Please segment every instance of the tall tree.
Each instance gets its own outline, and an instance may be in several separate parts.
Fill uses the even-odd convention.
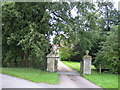
[[[100,51],[99,49],[99,52],[98,52],[94,62],[97,68],[99,68],[99,64],[103,65],[102,66],[102,68],[110,69],[112,73],[113,71],[114,73],[118,72],[118,66],[120,65],[118,57],[118,26],[114,26],[111,30],[112,31],[108,33],[110,33],[109,37],[108,35],[107,38],[105,42],[102,43],[104,44],[100,47],[102,47]]]
[[[68,3],[61,3],[63,2],[59,3],[60,8],[59,9],[59,13],[57,10],[54,14],[56,19],[56,15],[57,16],[59,20],[60,19],[57,24],[58,25],[57,29],[58,27],[58,34],[60,34],[59,31],[63,31],[65,33],[63,34],[66,38],[66,40],[64,40],[65,43],[67,39],[68,44],[69,43],[74,44],[74,45],[76,49],[75,51],[78,53],[79,51],[79,57],[80,55],[79,60],[81,61],[81,65],[82,67],[82,58],[85,52],[85,50],[90,49],[91,45],[90,39],[91,35],[90,36],[89,31],[97,29],[96,26],[96,17],[97,17],[95,13],[95,7],[93,3],[87,2],[78,3],[74,2]],[[72,9],[76,9],[77,15],[78,16],[74,17],[73,16],[71,12]],[[64,9],[65,8],[63,7],[67,7],[68,10]],[[81,72],[82,72],[82,68],[81,67]],[[59,40],[61,40],[60,38]],[[63,9],[60,9],[61,8]],[[64,10],[64,13],[63,11]]]
[[[42,69],[46,69],[46,54],[49,53],[49,49],[50,45],[48,39],[48,37],[50,33],[48,30],[49,30],[49,19],[51,18],[48,12],[49,11],[46,11],[47,2],[39,2],[41,3],[33,2],[5,2],[2,6],[2,14],[3,31],[2,29],[3,37],[3,66],[7,66],[11,67],[15,66],[21,66],[38,68],[38,67]]]

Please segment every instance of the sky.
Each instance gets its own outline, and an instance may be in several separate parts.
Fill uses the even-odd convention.
[[[114,0],[112,1],[116,3],[114,5],[117,10],[118,10],[118,1],[119,3],[119,11],[120,9],[120,0]]]

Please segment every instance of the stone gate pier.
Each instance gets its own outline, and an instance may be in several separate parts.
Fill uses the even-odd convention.
[[[57,71],[57,67],[58,59],[59,58],[58,55],[57,55],[52,52],[51,53],[47,55],[47,71],[52,72],[56,72]]]
[[[89,54],[88,56],[89,51],[87,50],[86,49],[86,54],[83,58],[83,65],[84,63],[83,68],[83,74],[91,74],[91,62],[92,58]]]

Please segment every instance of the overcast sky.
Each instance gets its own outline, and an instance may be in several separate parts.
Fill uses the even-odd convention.
[[[115,7],[118,10],[118,2],[119,2],[119,4],[120,4],[120,0],[113,0],[113,2],[116,2],[114,4]],[[119,5],[120,6],[120,5]]]

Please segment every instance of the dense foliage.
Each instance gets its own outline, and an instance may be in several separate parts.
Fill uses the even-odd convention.
[[[69,60],[70,62],[72,55],[73,57],[72,53],[73,55],[72,50],[72,48],[66,47],[61,47],[59,50],[60,59],[63,60]]]
[[[118,27],[116,26],[112,28],[111,32],[108,33],[111,35],[107,36],[107,38],[105,42],[102,42],[104,43],[100,46],[102,47],[101,50],[100,49],[95,58],[94,64],[96,65],[97,69],[101,63],[103,69],[104,68],[111,69],[112,72],[118,72],[118,67],[120,64],[118,60]]]
[[[2,57],[3,66],[12,67],[22,67],[20,66],[27,67],[32,67],[37,68],[46,69],[46,54],[49,53],[49,49],[50,45],[47,37],[48,33],[49,26],[48,23],[49,17],[48,13],[45,11],[45,7],[46,3],[21,3],[23,2],[15,3],[11,2],[7,2],[3,4],[2,9],[2,19],[3,27],[2,25],[3,41],[3,59]]]

